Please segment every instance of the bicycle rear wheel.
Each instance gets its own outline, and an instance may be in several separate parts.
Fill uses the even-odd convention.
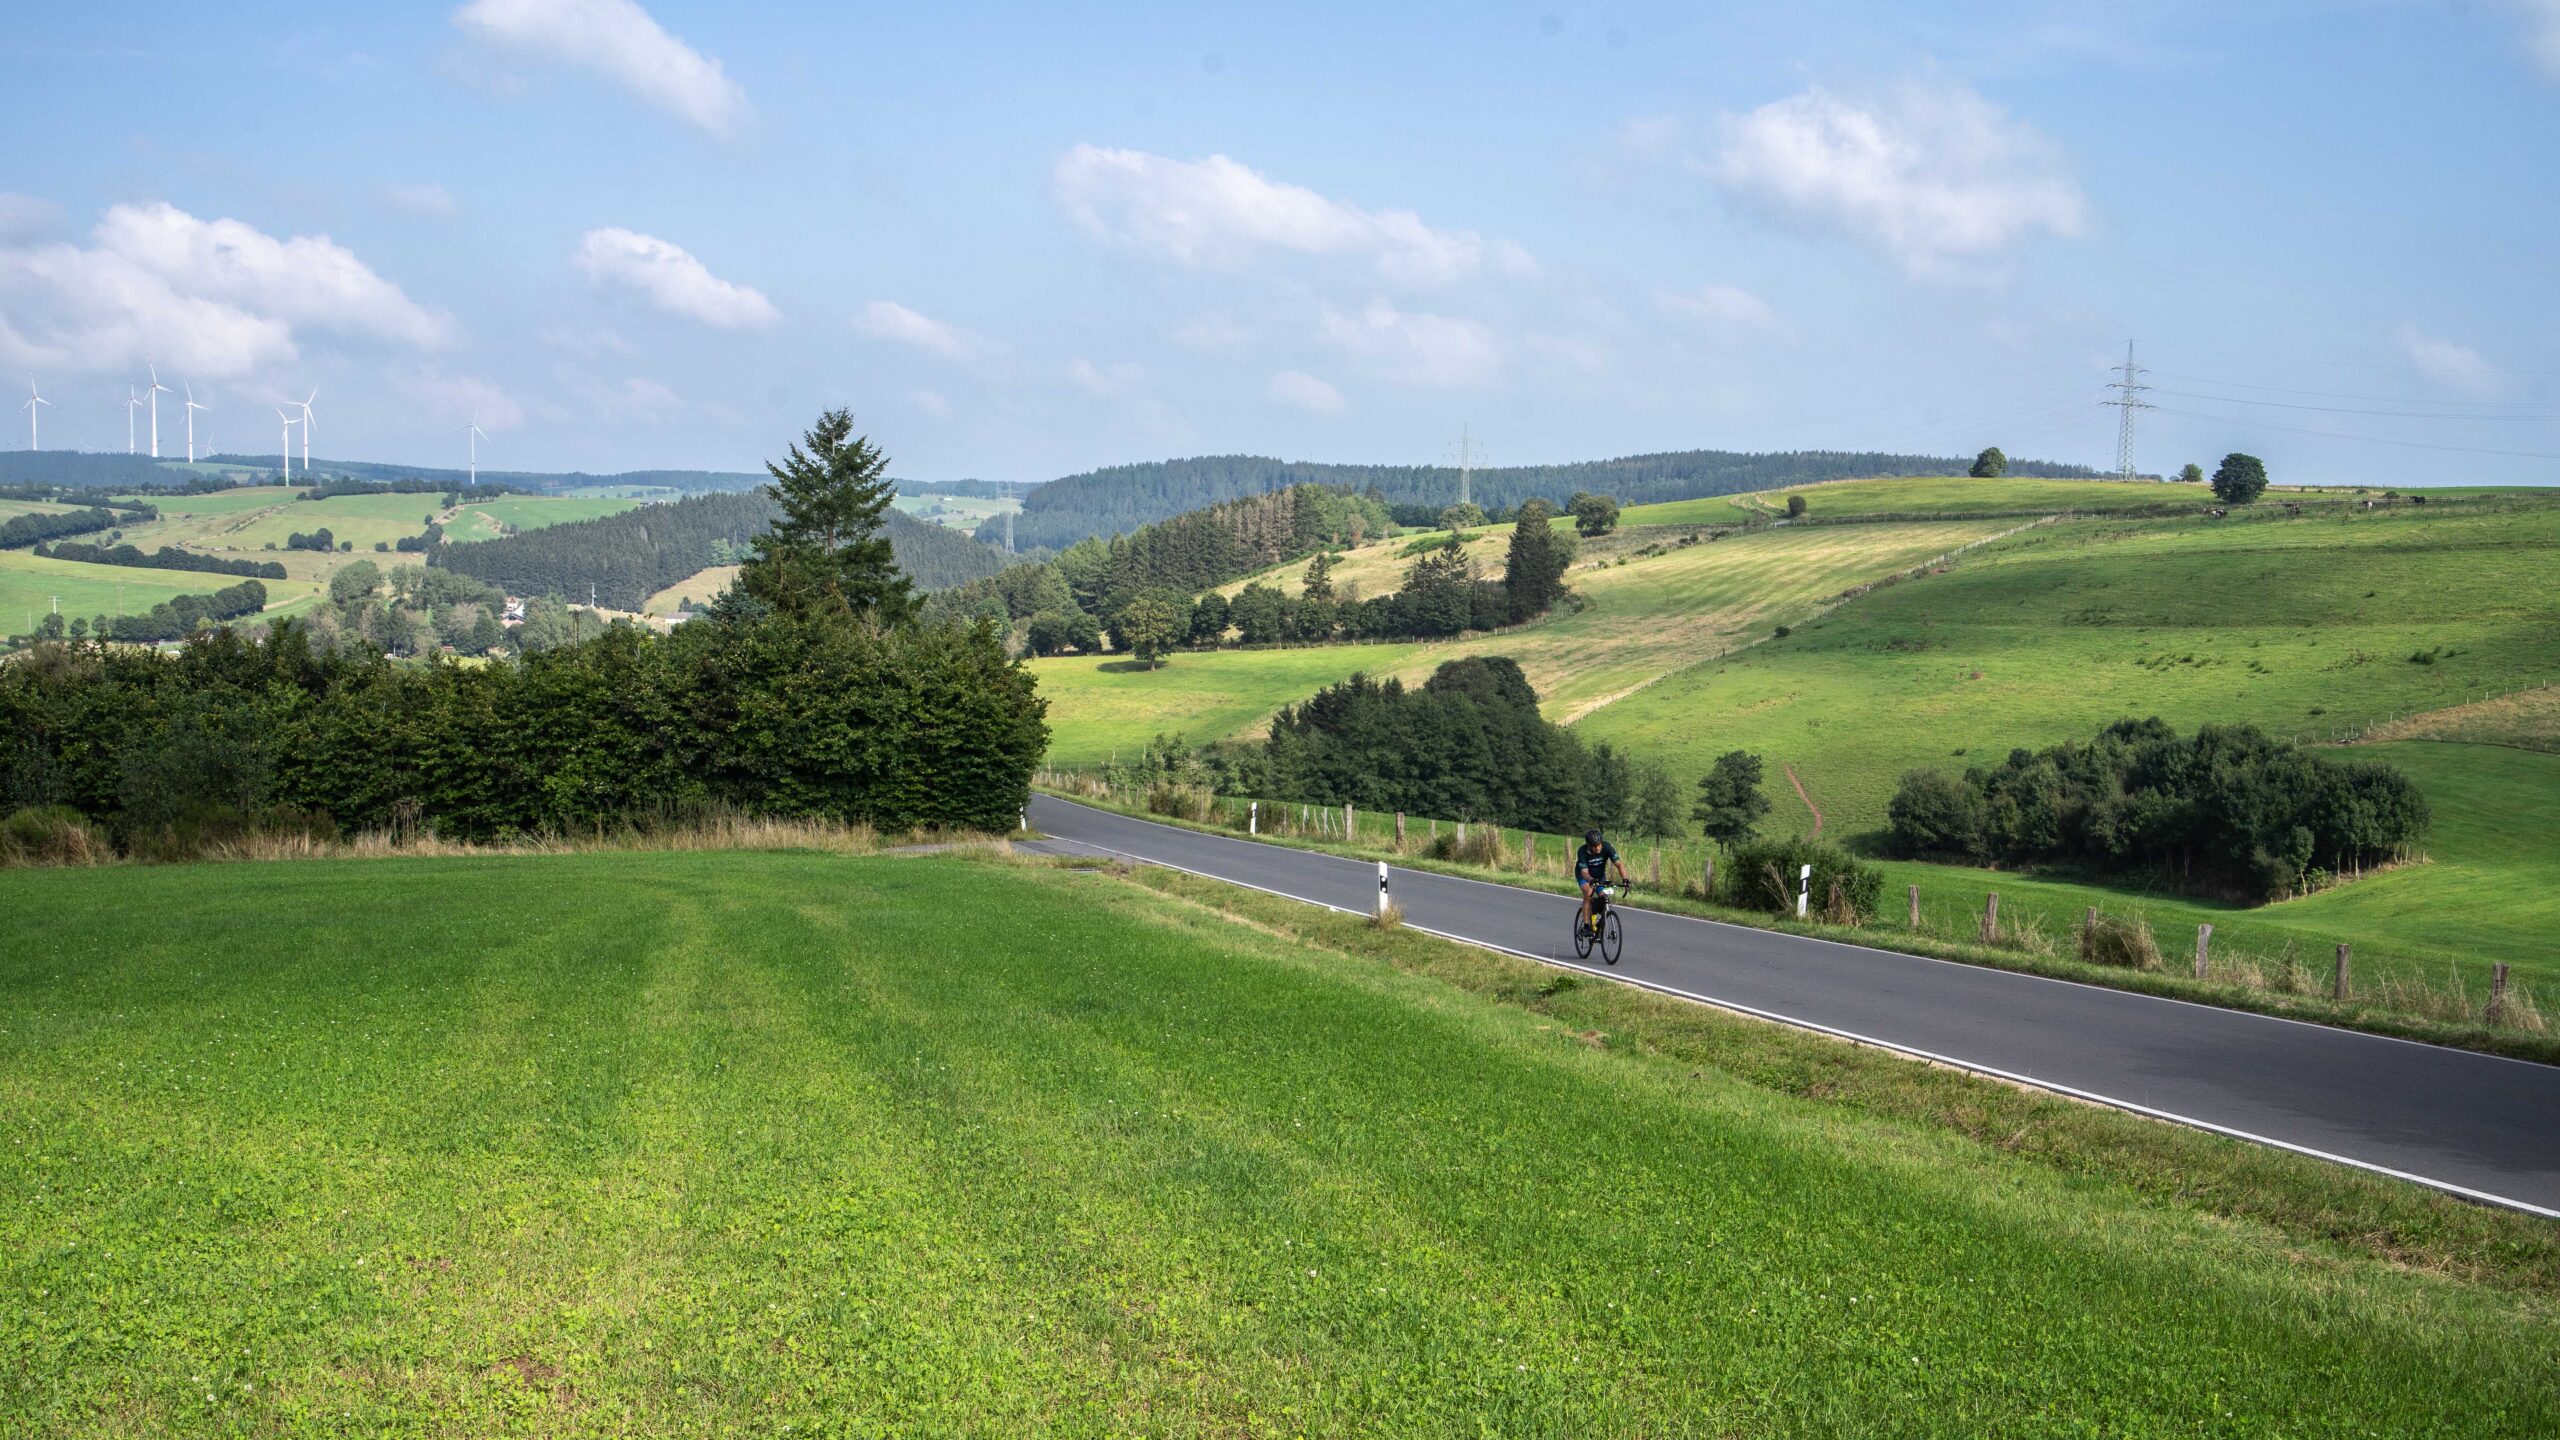
[[[1611,966],[1617,965],[1622,950],[1623,940],[1618,911],[1614,906],[1604,916],[1600,945],[1605,963]]]

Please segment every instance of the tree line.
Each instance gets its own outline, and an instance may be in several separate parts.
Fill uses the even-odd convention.
[[[243,832],[421,827],[454,838],[497,839],[727,811],[912,826],[1012,829],[1048,735],[1032,682],[985,627],[926,623],[885,532],[890,491],[877,452],[852,434],[849,414],[829,411],[775,470],[774,520],[723,601],[667,638],[627,625],[514,659],[476,666],[397,664],[372,644],[315,645],[311,628],[285,620],[258,639],[223,630],[200,634],[174,659],[92,645],[44,646],[0,672],[0,807],[65,807],[106,826],[130,853],[176,853]],[[359,561],[333,582],[333,604],[363,601],[380,581]],[[459,578],[422,571],[416,585],[445,585]]]
[[[147,554],[130,543],[105,546],[66,541],[36,546],[35,554],[45,558],[105,565],[222,574],[277,581],[288,577],[281,563],[228,559],[165,546]]]
[[[1456,498],[1459,476],[1453,467],[1318,464],[1231,454],[1126,465],[1051,480],[1026,494],[1013,528],[1018,545],[1060,550],[1087,536],[1109,535],[1244,496],[1314,485],[1367,495],[1386,505],[1429,506],[1433,514]],[[1729,494],[1876,474],[1959,474],[1970,464],[1965,458],[1871,452],[1810,451],[1755,453],[1704,450],[1643,455],[1571,464],[1490,468],[1472,472],[1471,497],[1489,510],[1514,507],[1528,499],[1582,490],[1637,504]],[[2007,473],[2055,478],[2096,478],[2087,466],[2009,460]],[[979,528],[984,539],[1003,535],[1001,518]]]
[[[58,538],[113,530],[133,519],[156,518],[156,511],[140,517],[126,516],[107,508],[93,507],[69,512],[31,512],[0,522],[0,549],[23,548]]]
[[[2090,740],[2037,750],[2015,749],[1999,765],[1969,768],[1961,777],[1927,769],[1906,774],[1889,807],[1888,844],[1896,854],[1914,858],[1951,858],[1978,865],[2059,864],[2116,876],[2141,876],[2199,892],[2258,902],[2316,889],[2341,874],[2408,858],[2430,824],[2427,800],[2407,775],[2380,761],[2333,762],[2244,725],[2207,725],[2184,739],[2157,718],[2115,722]]]
[[[433,548],[428,563],[488,582],[511,594],[586,596],[592,583],[597,602],[614,609],[639,610],[650,595],[709,567],[753,542],[780,514],[768,493],[699,495],[591,520],[562,523],[491,540]],[[931,591],[987,576],[1003,567],[1003,555],[957,531],[927,525],[890,510],[881,523],[900,567],[919,587]]]

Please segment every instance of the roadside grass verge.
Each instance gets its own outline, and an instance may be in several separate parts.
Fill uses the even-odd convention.
[[[1550,1435],[1896,1433],[2543,1435],[2559,1393],[2546,1231],[2459,1238],[2486,1213],[2373,1210],[2356,1176],[2290,1177],[2273,1157],[2160,1154],[2145,1190],[2117,1176],[2108,1116],[1688,1008],[1640,1032],[1640,996],[1551,989],[1542,1015],[1419,969],[1487,958],[1342,918],[1361,944],[1323,948],[1114,876],[1023,865],[732,853],[531,857],[523,885],[492,891],[474,861],[110,869],[0,878],[0,1429],[35,1435],[1025,1433]],[[2199,1198],[2315,1209],[2348,1230],[2396,1224],[2389,1248],[2200,1209]],[[1477,982],[1547,987],[1565,976],[1525,966]]]
[[[1367,921],[1162,867],[1122,864],[1110,872],[1123,880],[1324,948],[1380,961],[1537,1014],[1585,1045],[1722,1071],[1762,1088],[1940,1129],[2073,1176],[2102,1177],[2160,1202],[2222,1218],[2268,1225],[2292,1239],[2405,1266],[2515,1288],[2560,1303],[2560,1226],[2526,1214],[2475,1204],[2422,1187],[1997,1080],[1863,1045],[1413,932],[1384,933]]]
[[[2301,957],[2309,983],[2298,986],[2283,957],[2218,946],[2219,959],[2201,982],[2183,967],[2177,936],[2163,931],[2158,941],[2168,963],[2160,970],[2133,969],[2077,959],[2078,909],[2068,924],[2054,926],[2032,911],[2020,916],[2003,897],[2004,931],[1996,943],[1982,943],[1971,918],[1925,905],[1920,929],[1908,927],[1906,897],[1898,884],[1888,884],[1881,916],[1861,927],[1827,925],[1701,901],[1685,894],[1700,870],[1684,855],[1657,889],[1640,885],[1620,903],[1631,907],[2156,995],[2560,1065],[2560,1038],[2539,1014],[2539,999],[2521,982],[2510,992],[2524,997],[2491,1024],[2484,989],[2476,984],[2434,985],[2424,973],[2377,976],[2364,971],[2343,1004],[2330,997],[2325,956]],[[1371,838],[1384,817],[1355,815],[1355,834],[1347,841],[1340,832],[1242,834],[1237,801],[1225,800],[1207,823],[1153,812],[1140,802],[1100,794],[1097,787],[1064,788],[1051,783],[1041,787],[1064,798],[1179,828],[1365,860],[1387,859],[1408,868],[1568,895],[1579,891],[1564,873],[1571,837],[1539,836],[1536,869],[1520,865],[1522,831],[1506,830],[1499,865],[1465,864],[1430,858],[1419,827],[1409,825],[1406,848],[1396,849],[1391,834]],[[1648,873],[1644,854],[1629,850],[1628,869],[1641,880]],[[2120,922],[2129,918],[2122,908],[2101,908],[2102,917]]]

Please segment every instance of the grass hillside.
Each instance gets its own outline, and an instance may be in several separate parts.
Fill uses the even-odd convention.
[[[1554,717],[1566,720],[1728,648],[1756,641],[1779,623],[1803,620],[1841,592],[1981,542],[2016,522],[1976,521],[1842,527],[1780,527],[1682,546],[1680,533],[1629,532],[1588,548],[1567,580],[1584,599],[1579,607],[1514,630],[1434,644],[1365,645],[1179,654],[1154,673],[1112,657],[1063,657],[1034,663],[1051,706],[1052,764],[1095,764],[1113,749],[1135,749],[1160,730],[1204,742],[1254,730],[1278,708],[1357,671],[1419,680],[1447,659],[1494,652],[1518,659]],[[1358,583],[1365,594],[1389,591],[1411,562],[1401,539],[1352,550],[1337,566],[1336,583]],[[1507,531],[1471,543],[1492,556],[1485,568],[1498,575]],[[1263,577],[1297,589],[1303,562]]]
[[[2216,503],[2207,487],[2169,483],[2047,479],[2024,477],[1979,480],[1961,476],[1916,476],[1839,480],[1737,495],[1636,506],[1622,512],[1622,524],[1635,526],[1729,524],[1784,514],[1788,496],[1804,496],[1810,519],[1866,518],[1884,515],[1936,516],[2005,513],[2045,513],[2167,509],[2203,509]]]
[[[1681,1433],[2542,1435],[2559,1397],[2554,1316],[2531,1293],[2422,1273],[2210,1214],[1944,1127],[1788,1093],[1758,1069],[1782,1033],[1691,1012],[1741,1036],[1721,1061],[1662,1058],[1379,960],[1312,948],[1101,876],[925,860],[730,853],[0,872],[0,1353],[0,1428],[22,1434],[1153,1433],[1624,1435]],[[2008,1093],[1882,1059],[1908,1082],[1974,1086],[1996,1112]]]
[[[2211,721],[2250,721],[2281,735],[2329,736],[2546,679],[2560,650],[2560,592],[2545,580],[2560,563],[2560,506],[2372,512],[2343,508],[2292,519],[2068,522],[2020,535],[1944,575],[1882,590],[1778,640],[1725,661],[1695,666],[1590,717],[1590,732],[1701,771],[1716,753],[1739,746],[1795,766],[1834,830],[1854,833],[1881,825],[1886,801],[1905,769],[1995,760],[2009,749],[2083,737],[2115,717],[2158,715],[2184,730]]]
[[[515,497],[461,506],[445,528],[447,539],[456,542],[492,539],[514,531],[531,530],[562,523],[599,518],[637,508],[639,501],[616,497],[543,497]]]

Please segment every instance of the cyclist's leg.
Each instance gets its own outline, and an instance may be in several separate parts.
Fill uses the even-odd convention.
[[[1576,877],[1582,898],[1577,914],[1577,925],[1587,925],[1591,911],[1593,883],[1588,877],[1578,871]]]

